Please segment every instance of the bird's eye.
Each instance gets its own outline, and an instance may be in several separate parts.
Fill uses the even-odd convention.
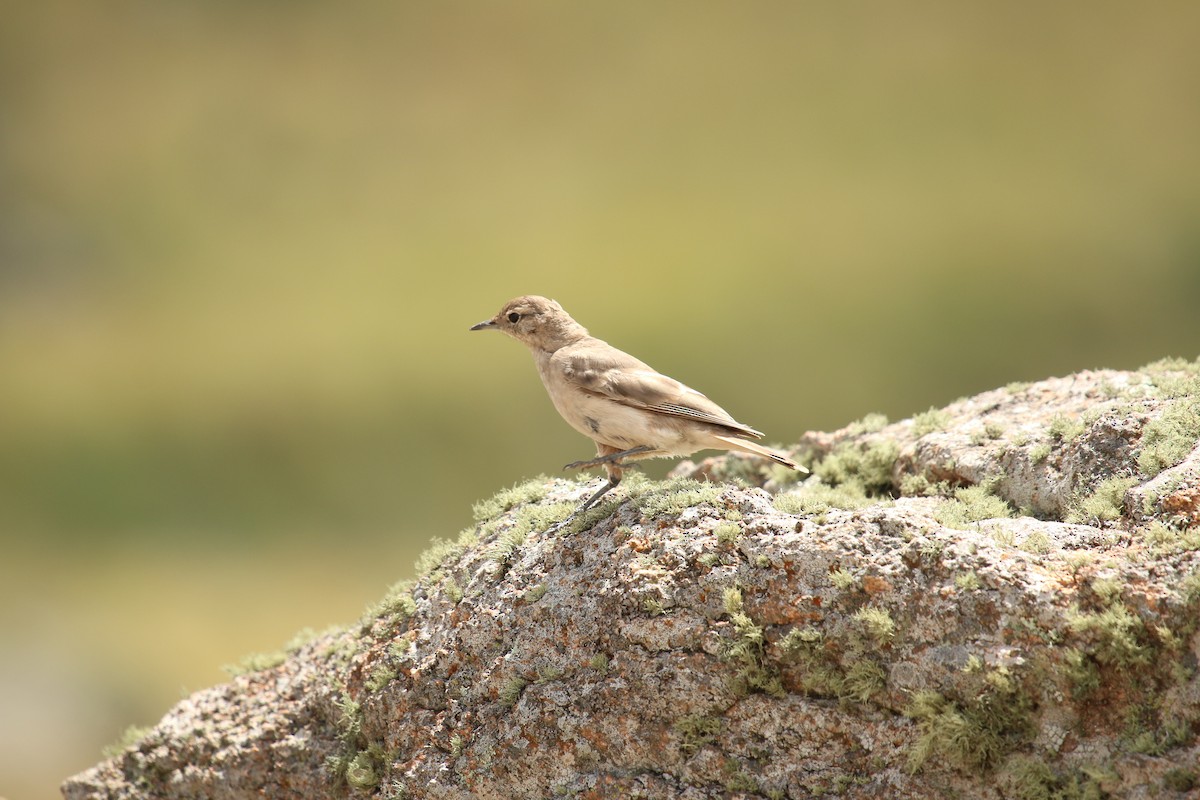
[[[518,322],[521,318],[521,314],[514,312],[510,312],[507,316],[508,321],[514,324]]]

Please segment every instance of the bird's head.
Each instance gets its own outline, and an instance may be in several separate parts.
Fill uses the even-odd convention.
[[[469,330],[499,330],[533,349],[552,351],[588,335],[587,331],[570,317],[556,301],[535,294],[512,299],[492,318],[472,326]]]

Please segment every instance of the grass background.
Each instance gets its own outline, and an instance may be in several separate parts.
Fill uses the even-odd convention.
[[[552,295],[597,335],[698,388],[778,442],[880,411],[897,418],[1011,381],[1200,353],[1200,54],[1196,3],[713,3],[441,2],[432,4],[46,0],[0,7],[0,688],[0,796],[49,799],[58,780],[91,764],[127,723],[151,724],[182,694],[223,680],[220,665],[282,644],[297,628],[349,621],[401,576],[432,535],[450,536],[469,523],[472,500],[591,453],[591,446],[556,417],[522,347],[467,328],[519,293]]]

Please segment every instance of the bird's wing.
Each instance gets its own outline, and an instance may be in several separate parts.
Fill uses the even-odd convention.
[[[592,339],[584,344],[560,350],[555,356],[562,359],[561,368],[566,379],[585,391],[634,407],[720,426],[742,435],[762,438],[761,433],[736,421],[726,411],[699,392],[674,379],[657,372],[641,361],[599,340]]]

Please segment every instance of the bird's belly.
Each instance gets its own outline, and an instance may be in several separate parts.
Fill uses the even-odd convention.
[[[683,454],[694,452],[695,448],[688,449],[684,444],[682,435],[674,421],[654,412],[629,406],[604,398],[581,393],[567,402],[562,402],[552,395],[556,409],[571,426],[584,435],[598,442],[622,449],[647,445],[672,454]]]

